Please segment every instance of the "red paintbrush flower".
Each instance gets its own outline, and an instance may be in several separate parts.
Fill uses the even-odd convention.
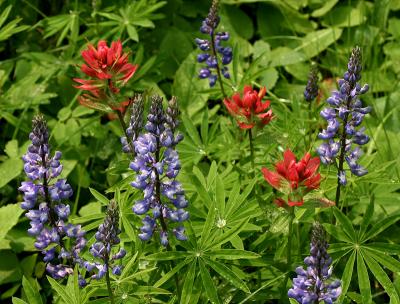
[[[296,157],[289,149],[284,152],[284,160],[279,162],[275,166],[276,172],[271,171],[266,168],[262,168],[262,172],[266,181],[274,188],[288,195],[288,206],[299,206],[303,205],[303,196],[312,190],[319,188],[321,176],[317,171],[320,164],[320,160],[319,157],[311,158],[310,154],[306,153],[300,161],[296,163]],[[283,200],[279,199],[278,205],[282,204]]]
[[[120,92],[120,87],[126,84],[128,80],[132,77],[137,69],[138,65],[133,65],[128,62],[128,53],[123,53],[121,41],[112,42],[110,47],[108,47],[106,41],[102,40],[98,42],[97,49],[90,43],[87,49],[81,52],[82,56],[85,62],[81,67],[82,72],[91,77],[91,79],[82,79],[76,78],[73,80],[80,84],[75,87],[89,92],[79,97],[79,101],[82,105],[102,111],[110,111],[111,109],[119,106],[119,104],[114,98],[110,98],[108,94],[116,94]]]
[[[262,127],[269,123],[273,117],[271,109],[266,112],[270,105],[270,101],[261,102],[266,93],[266,87],[261,88],[259,92],[257,90],[253,90],[251,86],[245,85],[243,93],[243,98],[238,92],[233,95],[231,99],[225,98],[224,103],[226,107],[230,114],[234,116],[238,124],[241,129],[249,129],[253,128],[257,124]]]

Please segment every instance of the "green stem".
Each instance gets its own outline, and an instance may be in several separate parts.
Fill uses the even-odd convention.
[[[289,207],[289,228],[288,235],[287,254],[287,269],[288,271],[285,277],[284,283],[282,287],[282,295],[283,297],[285,293],[286,295],[287,290],[286,288],[290,273],[291,269],[291,265],[292,261],[291,259],[292,239],[293,228],[294,212],[294,207]]]
[[[111,288],[110,278],[109,271],[109,266],[107,261],[106,265],[107,269],[106,276],[106,281],[108,293],[109,295],[110,303],[113,304],[115,303],[114,298],[113,292]]]
[[[257,177],[256,176],[255,168],[254,155],[254,151],[253,138],[252,131],[251,127],[248,131],[249,141],[250,146],[251,162],[253,173],[253,178]]]
[[[312,101],[310,101],[309,104],[308,114],[309,116],[309,125],[310,127],[308,131],[309,132],[309,136],[308,149],[311,150],[312,140],[313,129],[311,125],[312,115],[313,117],[312,109],[313,111],[312,105]]]
[[[215,58],[217,62],[216,70],[217,72],[218,80],[221,91],[222,94],[224,99],[228,97],[227,96],[224,89],[221,74],[222,76],[221,71],[219,65],[219,63],[217,53],[215,47],[215,36],[214,32],[211,36],[211,47],[213,55]]]

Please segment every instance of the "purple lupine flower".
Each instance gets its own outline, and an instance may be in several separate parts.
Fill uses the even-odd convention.
[[[96,272],[91,275],[90,279],[101,279],[107,272],[111,268],[114,275],[120,275],[122,271],[122,265],[114,265],[117,260],[121,259],[126,255],[126,251],[121,247],[117,253],[113,254],[112,255],[113,247],[119,244],[120,240],[118,236],[121,232],[119,228],[119,207],[115,200],[111,200],[109,204],[104,222],[98,227],[98,230],[95,234],[96,242],[91,246],[89,250],[93,257],[101,261],[101,262],[93,261],[95,262],[85,261],[83,265],[86,270],[91,273]],[[85,285],[87,284],[86,280],[82,276],[81,283]]]
[[[362,122],[365,115],[371,111],[371,107],[363,107],[359,96],[369,91],[367,83],[362,87],[358,82],[361,78],[361,51],[359,47],[355,47],[352,52],[348,65],[348,69],[345,73],[343,79],[338,80],[339,90],[332,93],[332,96],[327,99],[327,103],[331,106],[322,110],[320,114],[328,123],[327,128],[318,134],[319,138],[327,141],[320,146],[317,150],[323,164],[330,164],[334,162],[339,158],[338,173],[338,182],[342,185],[347,185],[346,172],[343,168],[343,162],[346,161],[352,173],[357,176],[364,176],[368,171],[357,163],[361,154],[360,147],[353,148],[352,145],[363,145],[369,142],[369,137],[364,133],[365,128],[356,129]]]
[[[56,151],[53,157],[51,157],[47,124],[42,115],[36,115],[31,123],[33,127],[29,137],[32,142],[23,158],[25,172],[30,180],[21,184],[19,190],[24,192],[24,201],[20,206],[26,210],[30,210],[25,214],[30,220],[31,227],[28,229],[28,233],[36,237],[35,247],[43,252],[46,269],[52,277],[58,279],[73,273],[74,264],[82,264],[80,253],[86,244],[85,233],[79,225],[66,224],[70,211],[70,206],[60,202],[71,197],[73,193],[72,189],[65,179],[53,180],[61,174],[63,168],[60,162],[62,152]],[[67,236],[71,241],[68,249],[64,241]]]
[[[232,47],[225,47],[221,45],[221,41],[227,41],[230,37],[228,32],[215,32],[220,20],[218,13],[218,0],[213,0],[210,10],[205,20],[204,19],[200,28],[200,32],[209,36],[209,40],[205,39],[196,38],[195,41],[199,48],[199,49],[205,53],[200,53],[197,57],[197,61],[201,63],[205,62],[206,66],[199,71],[199,78],[203,79],[208,78],[210,87],[214,86],[218,78],[218,73],[221,73],[225,78],[229,79],[230,75],[226,66],[232,61],[233,56]],[[212,70],[216,70],[217,74],[213,74]],[[222,63],[223,67],[218,64]]]
[[[177,118],[179,114],[177,102],[175,96],[171,99],[165,112],[162,103],[162,98],[158,96],[153,96],[149,114],[144,128],[148,132],[138,136],[134,143],[136,155],[135,159],[130,163],[130,168],[137,173],[136,178],[131,184],[134,187],[143,191],[143,199],[137,200],[131,210],[138,215],[142,215],[146,214],[142,221],[143,224],[140,230],[139,238],[144,241],[149,240],[153,235],[155,231],[158,231],[162,245],[167,246],[169,242],[168,237],[170,228],[178,240],[185,240],[184,229],[181,223],[189,218],[189,213],[183,209],[188,205],[182,186],[176,179],[181,167],[178,154],[174,147],[184,138],[181,134],[175,135],[179,122]]]
[[[308,81],[306,87],[304,91],[304,97],[306,101],[310,102],[315,99],[318,95],[319,88],[318,83],[318,70],[316,66],[312,66],[308,77]]]
[[[325,240],[326,238],[324,229],[317,221],[313,227],[310,248],[310,255],[304,259],[304,263],[308,266],[305,270],[302,266],[296,268],[297,277],[293,279],[293,287],[288,292],[288,297],[294,299],[303,304],[316,304],[322,302],[331,304],[341,295],[341,281],[331,279],[333,269],[331,265],[332,263],[332,259],[327,252],[328,244]]]
[[[143,120],[144,100],[142,94],[135,94],[133,98],[133,103],[132,108],[129,125],[126,130],[126,134],[130,140],[128,140],[126,136],[121,137],[122,149],[124,153],[134,153],[132,143],[138,136],[140,132],[143,127]]]

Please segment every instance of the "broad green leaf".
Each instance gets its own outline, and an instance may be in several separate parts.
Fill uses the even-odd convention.
[[[376,242],[372,242],[374,243],[369,243],[366,245],[365,246],[369,248],[382,253],[389,254],[400,255],[400,245],[398,244],[384,243]]]
[[[14,297],[12,297],[12,303],[15,304],[30,304],[21,299]]]
[[[19,204],[9,204],[0,208],[0,239],[3,239],[6,235],[9,230],[16,225],[20,216],[24,211],[20,206]]]
[[[161,286],[173,277],[179,271],[186,265],[193,261],[194,260],[189,258],[181,262],[172,269],[167,273],[160,278],[154,285],[154,287],[159,287]]]
[[[209,237],[214,226],[215,222],[215,215],[216,211],[214,207],[212,207],[208,210],[208,214],[205,222],[203,226],[203,229],[201,235],[200,248],[203,248],[211,243],[211,239]]]
[[[229,218],[236,210],[239,207],[244,203],[252,191],[254,186],[257,181],[255,178],[252,182],[247,185],[245,189],[241,194],[240,196],[235,195],[234,198],[236,199],[234,200],[228,204],[227,203],[226,217]]]
[[[92,188],[89,188],[89,190],[94,197],[100,202],[104,205],[107,206],[109,203],[109,199],[96,190]]]
[[[250,218],[245,218],[235,226],[230,229],[226,232],[221,235],[215,239],[213,240],[211,245],[207,246],[207,250],[209,248],[214,248],[218,247],[223,244],[230,241],[230,239],[238,234],[243,230],[244,226],[248,223],[249,219]]]
[[[368,245],[362,247],[364,253],[369,255],[370,257],[374,259],[393,272],[400,272],[400,262],[396,259],[379,251],[373,250],[372,251]]]
[[[207,176],[207,185],[208,189],[210,189],[210,185],[216,184],[215,183],[218,172],[218,167],[216,162],[214,160],[211,164],[208,175]],[[215,189],[211,189],[216,193],[216,186]]]
[[[212,257],[220,259],[232,260],[241,259],[250,259],[259,258],[260,256],[259,254],[249,251],[233,249],[215,249],[217,250],[213,250],[207,251],[207,253],[206,254]]]
[[[181,294],[181,298],[180,303],[185,304],[189,304],[190,302],[193,286],[196,273],[196,271],[197,259],[194,259],[192,263],[190,265],[185,278],[184,283]]]
[[[370,270],[374,275],[375,277],[383,287],[390,297],[391,301],[392,304],[398,304],[400,303],[400,299],[398,294],[394,285],[390,280],[387,274],[375,260],[371,257],[369,255],[367,252],[363,251],[363,256]]]
[[[19,176],[23,168],[23,162],[21,159],[17,158],[10,158],[1,163],[0,166],[0,188],[6,185],[7,184],[16,177]]]
[[[342,303],[343,300],[346,294],[351,282],[352,277],[354,270],[354,266],[356,254],[356,250],[355,252],[354,250],[348,259],[345,267],[343,271],[343,274],[341,279],[342,283],[341,288],[342,286],[342,292],[338,300],[337,299],[337,303]]]
[[[250,291],[246,285],[233,271],[223,264],[223,263],[206,258],[203,258],[204,262],[211,267],[220,275],[224,278],[230,283],[237,288],[247,293],[250,293]]]
[[[363,219],[360,226],[359,235],[359,239],[362,240],[370,222],[372,218],[374,211],[374,198],[372,197],[369,205],[368,206],[366,211],[363,217]]]
[[[185,127],[185,131],[187,132],[189,136],[198,147],[201,147],[203,144],[201,138],[200,138],[197,130],[193,123],[189,117],[183,113],[182,112],[181,118],[183,123]]]
[[[365,237],[360,241],[364,242],[368,240],[373,238],[391,226],[395,223],[400,219],[400,215],[398,214],[396,215],[389,216],[383,219],[379,222],[374,225],[365,235]]]
[[[313,12],[311,15],[313,17],[320,17],[324,15],[330,11],[337,3],[340,0],[327,0],[329,1],[321,2],[325,4],[324,5],[318,9],[314,11]]]
[[[207,106],[203,112],[203,116],[202,119],[201,128],[200,130],[201,134],[202,142],[206,144],[208,143],[208,134],[209,124],[208,113],[208,109]]]
[[[61,298],[66,304],[74,304],[75,302],[75,298],[65,290],[65,287],[60,284],[55,280],[52,278],[48,276],[47,277],[47,278],[49,282],[52,287]]]
[[[332,236],[336,239],[340,241],[348,243],[352,243],[353,241],[346,233],[345,234],[341,228],[342,227],[331,225],[333,224],[324,223],[323,225],[326,231]]]
[[[178,251],[167,251],[165,252],[161,252],[149,255],[144,258],[147,260],[153,261],[164,260],[170,260],[181,259],[186,258],[192,254],[188,252]]]
[[[356,235],[353,226],[351,222],[346,215],[345,215],[336,207],[334,207],[333,210],[336,218],[341,225],[343,230],[347,235],[349,237],[350,237],[353,242],[356,241]]]
[[[29,302],[29,304],[41,304],[43,303],[40,294],[39,290],[37,289],[37,285],[36,283],[34,287],[31,283],[25,276],[23,276],[22,283],[23,288]]]
[[[371,291],[369,278],[368,273],[363,257],[362,253],[359,251],[357,251],[357,265],[358,283],[363,301],[363,303],[372,303]]]
[[[219,212],[219,214],[223,215],[225,212],[225,191],[223,182],[219,175],[217,175],[216,178],[215,188],[216,200],[216,206]]]
[[[200,272],[202,279],[204,288],[208,297],[211,302],[212,303],[216,304],[220,304],[221,302],[218,296],[217,290],[215,285],[208,270],[207,269],[202,259],[199,259],[198,262],[199,262]]]

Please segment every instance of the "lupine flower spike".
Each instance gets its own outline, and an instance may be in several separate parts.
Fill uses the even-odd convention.
[[[347,182],[346,173],[343,165],[346,160],[352,174],[359,176],[365,175],[368,171],[356,162],[362,154],[362,152],[359,146],[364,145],[369,142],[369,137],[364,134],[365,128],[358,128],[361,124],[365,115],[371,111],[371,107],[363,107],[362,103],[359,97],[368,91],[368,83],[362,87],[358,82],[361,78],[361,51],[359,47],[354,47],[348,63],[348,69],[345,73],[343,79],[340,79],[338,83],[340,88],[339,91],[334,91],[331,97],[327,99],[328,107],[323,109],[320,114],[328,123],[327,127],[319,134],[319,138],[325,141],[317,150],[323,164],[327,165],[336,162],[336,158],[339,158],[338,167],[338,183],[336,199],[336,204],[338,204],[340,193],[340,186],[345,186]],[[353,148],[353,144],[358,146]]]
[[[146,132],[138,136],[134,143],[136,157],[129,167],[137,173],[135,181],[131,183],[132,186],[143,191],[144,195],[143,199],[137,201],[133,207],[133,212],[139,215],[147,214],[143,219],[143,225],[140,229],[139,238],[145,241],[149,240],[155,231],[158,231],[160,239],[162,245],[168,246],[170,229],[178,240],[186,240],[184,233],[184,229],[181,223],[189,218],[189,213],[183,209],[188,205],[182,186],[176,179],[181,167],[178,154],[174,147],[184,138],[181,134],[174,135],[178,124],[177,116],[179,112],[176,100],[174,97],[169,101],[167,110],[164,112],[162,102],[162,98],[158,96],[153,96],[149,113],[147,117],[147,122],[144,128]],[[176,227],[171,230],[171,226]]]
[[[275,166],[276,172],[271,171],[266,168],[262,168],[262,172],[266,181],[273,187],[287,196],[287,201],[279,197],[275,202],[278,206],[283,207],[287,204],[290,206],[302,206],[304,202],[303,197],[312,190],[319,188],[321,176],[317,171],[319,167],[320,161],[318,157],[312,158],[309,153],[306,153],[300,161],[296,163],[296,157],[289,149],[284,152],[284,160],[279,162]]]
[[[294,299],[303,304],[315,304],[323,302],[327,304],[332,304],[341,295],[341,281],[331,279],[333,269],[331,265],[332,264],[332,260],[327,251],[329,245],[326,241],[326,236],[323,228],[317,221],[313,227],[310,248],[310,255],[304,259],[304,262],[307,266],[307,270],[300,266],[296,268],[297,277],[293,279],[293,287],[288,292],[288,297]]]
[[[85,79],[73,78],[80,85],[74,86],[87,92],[78,98],[81,105],[97,110],[105,112],[109,112],[112,110],[121,111],[124,101],[120,102],[114,96],[120,92],[120,88],[126,84],[136,71],[138,66],[128,63],[128,53],[123,53],[121,41],[114,41],[109,48],[105,40],[100,40],[96,48],[90,43],[87,50],[82,51],[82,56],[86,63],[81,65],[81,71],[91,78]]]
[[[118,236],[121,232],[119,228],[119,210],[118,205],[115,200],[111,200],[109,204],[104,222],[100,225],[95,235],[96,241],[90,248],[90,252],[93,257],[101,261],[102,262],[93,262],[85,261],[84,266],[88,272],[96,272],[89,278],[98,280],[107,275],[110,269],[114,275],[120,275],[123,267],[119,264],[116,264],[117,260],[121,259],[126,255],[126,251],[122,248],[121,248],[113,254],[113,247],[119,244],[120,240]],[[82,287],[86,285],[86,280],[80,277],[79,283]]]
[[[133,142],[138,138],[139,134],[143,128],[143,122],[144,100],[142,94],[136,94],[133,98],[133,102],[130,120],[128,128],[126,130],[126,136],[121,137],[122,149],[124,153],[134,153]]]
[[[196,38],[195,42],[203,53],[199,54],[197,57],[197,61],[201,63],[205,62],[206,66],[199,71],[199,78],[203,79],[208,78],[210,87],[213,87],[218,78],[220,82],[222,93],[225,97],[221,77],[222,75],[229,80],[230,76],[227,66],[232,60],[233,55],[231,47],[225,47],[221,45],[221,41],[227,41],[230,37],[228,32],[216,32],[216,29],[219,23],[220,19],[218,15],[218,0],[213,0],[212,5],[206,18],[202,23],[200,30],[201,33],[209,35],[209,39],[204,39]],[[212,73],[215,69],[216,74]],[[223,67],[219,64],[222,63]]]
[[[51,276],[57,279],[62,278],[72,273],[75,264],[82,265],[82,260],[80,256],[80,251],[86,246],[85,234],[80,225],[75,225],[67,223],[70,212],[70,206],[61,202],[72,196],[73,192],[71,187],[65,179],[56,179],[61,174],[63,167],[60,162],[61,156],[61,152],[57,151],[51,157],[49,142],[49,135],[47,125],[42,115],[36,115],[32,122],[32,131],[29,136],[32,143],[28,148],[28,152],[23,156],[24,166],[24,170],[30,181],[23,182],[19,190],[24,192],[24,201],[21,205],[22,208],[30,211],[26,215],[31,221],[28,233],[36,237],[35,247],[43,252],[46,265],[46,269]],[[66,237],[71,240],[69,248],[66,245]]]
[[[263,127],[271,121],[273,117],[272,111],[273,110],[269,109],[270,103],[269,99],[263,102],[263,99],[266,93],[266,88],[264,87],[259,90],[253,90],[251,86],[247,85],[244,88],[242,96],[239,92],[235,93],[230,99],[226,98],[224,100],[224,104],[229,112],[236,120],[238,124],[241,129],[250,129],[256,126]]]
[[[308,77],[308,81],[306,87],[304,91],[304,97],[306,101],[310,102],[315,99],[318,95],[319,90],[318,81],[318,70],[316,66],[312,66]]]

